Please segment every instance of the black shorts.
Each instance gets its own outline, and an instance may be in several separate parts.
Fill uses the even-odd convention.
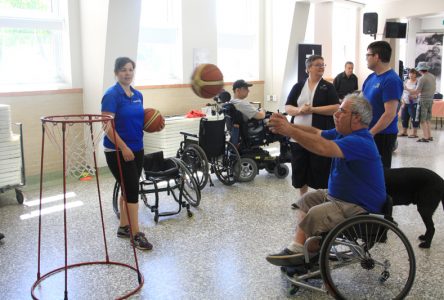
[[[290,142],[292,158],[291,156],[292,174],[292,185],[296,188],[300,188],[306,185],[315,189],[324,189],[328,188],[328,180],[330,172],[331,162],[330,158],[320,156],[308,151],[297,143]]]
[[[140,150],[142,151],[134,152],[135,159],[132,161],[124,161],[121,151],[119,151],[119,156],[123,175],[126,198],[128,203],[137,203],[139,196],[139,181],[141,173],[143,166],[144,150]],[[106,159],[108,166],[112,173],[115,179],[120,183],[120,174],[117,161],[116,152],[112,151],[113,152],[105,152]]]

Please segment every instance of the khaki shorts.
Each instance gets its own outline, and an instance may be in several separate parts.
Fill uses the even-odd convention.
[[[420,122],[429,121],[431,120],[432,116],[432,109],[433,101],[421,101],[419,105],[420,105]]]
[[[297,201],[298,207],[307,214],[304,219],[299,223],[300,228],[303,230],[307,237],[320,235],[321,233],[325,233],[329,231],[346,219],[357,214],[366,213],[366,210],[359,206],[358,205],[342,201],[334,198],[327,195],[327,190],[315,190],[317,191],[308,192]]]

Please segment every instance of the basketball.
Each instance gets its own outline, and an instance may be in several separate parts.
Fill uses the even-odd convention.
[[[157,132],[163,129],[164,121],[163,117],[158,110],[151,108],[148,108],[144,109],[144,125],[143,130],[150,133],[155,132]]]
[[[202,98],[212,98],[217,95],[222,89],[224,84],[223,79],[223,74],[216,65],[212,64],[202,64],[197,66],[192,75],[191,80],[192,89],[196,95]]]

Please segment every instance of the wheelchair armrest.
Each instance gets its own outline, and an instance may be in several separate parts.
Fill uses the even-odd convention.
[[[200,137],[198,135],[185,132],[180,132],[180,134],[184,135],[186,137],[192,137],[196,138]]]

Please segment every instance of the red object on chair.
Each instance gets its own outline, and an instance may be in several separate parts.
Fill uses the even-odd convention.
[[[186,114],[187,119],[188,118],[199,118],[204,117],[207,115],[198,110],[192,110],[190,111]]]

